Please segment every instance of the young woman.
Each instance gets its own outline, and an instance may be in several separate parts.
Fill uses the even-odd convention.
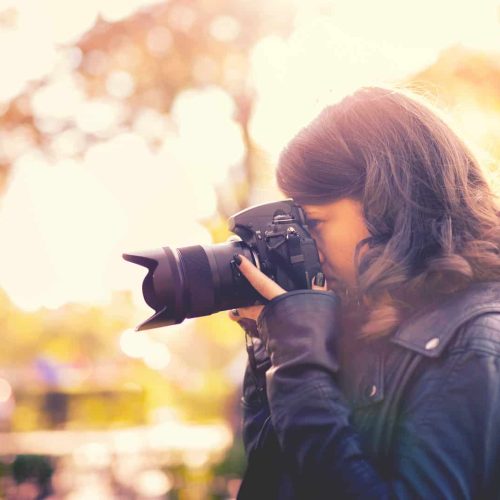
[[[304,207],[327,282],[318,276],[312,290],[285,291],[240,255],[240,270],[269,303],[231,311],[230,317],[239,322],[253,341],[243,387],[243,429],[248,465],[239,494],[239,499],[408,498],[487,499],[500,497],[500,210],[474,155],[434,109],[420,99],[405,92],[379,88],[363,88],[326,109],[291,141],[281,156],[276,178],[283,193]]]

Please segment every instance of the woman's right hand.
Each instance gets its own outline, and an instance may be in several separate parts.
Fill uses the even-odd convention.
[[[252,286],[264,297],[269,300],[286,293],[286,291],[274,281],[263,273],[244,256],[235,254],[235,260],[238,264],[239,269]],[[229,310],[229,319],[236,321],[252,336],[258,336],[256,322],[258,318],[265,306],[263,305],[256,305]],[[311,290],[325,291],[328,289],[325,277],[323,273],[319,271],[313,279]]]

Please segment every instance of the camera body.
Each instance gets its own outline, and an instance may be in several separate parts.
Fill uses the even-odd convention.
[[[255,290],[241,273],[233,258],[234,253],[242,254],[255,264],[260,270],[287,291],[311,288],[313,278],[321,269],[318,252],[314,241],[309,233],[303,209],[291,199],[251,206],[229,218],[229,228],[240,239],[213,245],[197,245],[177,248],[167,247],[151,250],[123,254],[124,259],[148,268],[148,273],[143,282],[143,295],[147,304],[155,310],[155,314],[136,327],[137,331],[180,323],[186,318],[199,317],[234,308],[266,303],[266,299]]]
[[[249,247],[253,254],[256,266],[265,274],[286,290],[311,288],[311,280],[321,269],[317,248],[307,229],[307,224],[302,208],[290,199],[253,206],[240,212],[229,218],[229,229],[241,238],[244,243]]]

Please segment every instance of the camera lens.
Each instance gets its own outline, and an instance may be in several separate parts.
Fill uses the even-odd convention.
[[[243,241],[232,241],[227,243],[212,245],[197,245],[177,248],[165,247],[153,250],[123,254],[125,260],[144,266],[149,269],[142,286],[144,299],[149,306],[155,310],[155,314],[135,329],[143,330],[180,323],[186,318],[205,316],[223,310],[251,305],[261,297],[241,274],[233,259],[234,253],[240,253],[258,266],[258,258]]]

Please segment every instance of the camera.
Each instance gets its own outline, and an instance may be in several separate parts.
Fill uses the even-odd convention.
[[[241,273],[233,258],[234,254],[242,254],[264,273],[287,291],[311,288],[313,278],[321,269],[317,247],[309,232],[302,208],[291,199],[287,199],[253,206],[239,212],[229,218],[229,228],[236,236],[224,243],[209,245],[198,245],[175,248],[169,247],[123,254],[124,260],[146,267],[148,271],[142,286],[144,300],[156,313],[135,328],[138,331],[181,323],[184,319],[205,316],[228,309],[268,303],[266,299],[255,290]]]

